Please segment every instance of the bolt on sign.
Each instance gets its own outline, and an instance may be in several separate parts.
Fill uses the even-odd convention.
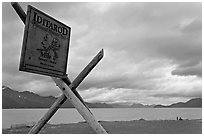
[[[29,5],[28,6],[26,20],[24,34],[23,44],[21,53],[21,57],[19,69],[20,71],[24,71],[34,73],[46,75],[56,77],[65,77],[66,74],[67,64],[69,45],[71,28],[70,27],[65,25],[57,20]]]

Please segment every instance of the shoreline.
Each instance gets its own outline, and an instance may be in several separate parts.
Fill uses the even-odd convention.
[[[99,122],[105,129],[108,133],[113,134],[202,134],[202,119],[184,120],[149,120],[139,119],[141,120],[121,121],[99,121]],[[64,124],[47,124],[44,126],[40,132],[40,134],[93,134],[95,133],[85,121],[83,122]],[[32,126],[29,127],[15,128],[2,129],[2,134],[24,134],[28,133]]]

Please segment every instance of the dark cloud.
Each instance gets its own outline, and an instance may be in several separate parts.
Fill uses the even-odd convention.
[[[117,3],[112,6],[108,11],[102,14],[103,20],[102,20],[101,16],[94,16],[90,20],[95,23],[91,23],[92,29],[98,30],[94,36],[98,41],[95,45],[99,45],[104,46],[110,50],[115,51],[123,51],[130,55],[128,59],[132,59],[136,62],[153,57],[171,59],[174,64],[180,66],[193,64],[190,66],[193,67],[200,63],[202,54],[202,45],[201,30],[202,26],[201,17],[202,19],[201,7],[202,7],[200,3],[136,3],[138,4],[124,3],[126,4]],[[102,25],[98,25],[99,21],[103,21],[105,19],[106,20]],[[201,73],[199,70],[197,73]]]
[[[167,98],[181,98],[181,97],[190,99],[191,98],[201,98],[202,96],[201,90],[196,90],[192,92],[187,92],[183,91],[183,93],[179,92],[171,93],[165,93],[161,94],[163,93],[157,94],[152,95],[152,97],[157,97],[169,99]]]
[[[202,63],[201,61],[198,65],[187,67],[180,67],[172,71],[172,75],[176,75],[187,76],[192,75],[190,76],[195,75],[199,77],[202,77]]]
[[[140,3],[136,4],[119,4],[110,10],[116,11],[104,15],[108,21],[105,22],[114,29],[118,25],[116,33],[119,35],[110,35],[111,42],[109,42],[111,46],[115,46],[114,50],[122,50],[126,48],[127,53],[130,54],[130,58],[137,59],[141,59],[149,57],[160,57],[172,60],[175,64],[180,66],[184,64],[194,64],[189,67],[193,67],[200,63],[202,54],[202,40],[201,36],[202,30],[202,22],[201,3],[195,3],[191,4],[189,3],[149,3]],[[197,69],[198,71],[193,73],[201,73],[201,69]],[[174,26],[180,26],[175,31]],[[106,37],[102,39],[109,39]]]

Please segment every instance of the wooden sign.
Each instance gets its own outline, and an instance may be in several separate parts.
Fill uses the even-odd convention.
[[[63,78],[52,78],[57,85],[62,91],[63,93],[55,102],[41,119],[34,126],[28,133],[31,134],[38,133],[41,129],[46,123],[54,114],[66,100],[68,98],[91,127],[96,133],[100,133],[106,134],[106,131],[95,118],[93,114],[85,103],[82,98],[77,91],[76,88],[97,64],[103,57],[103,48],[94,58],[83,70],[76,78],[72,83],[67,76],[62,75],[60,74],[64,72],[58,70],[58,66],[56,66],[57,70],[45,67],[40,65],[44,65],[47,66],[45,62],[49,61],[49,63],[58,63],[57,58],[58,60],[58,52],[61,47],[63,39],[69,39],[70,35],[70,28],[65,26],[65,27],[61,26],[63,24],[50,17],[36,9],[30,6],[28,8],[27,17],[23,10],[17,2],[11,2],[13,7],[19,16],[26,26],[24,35],[23,48],[21,58],[20,70],[37,73],[41,74],[54,76],[59,77],[57,76],[62,76]],[[37,58],[44,63],[39,63],[32,61],[36,63],[35,65],[31,63],[33,58],[35,59]],[[43,40],[41,42],[37,41],[39,37],[43,36]],[[40,55],[36,57],[36,50],[40,51]],[[67,50],[66,51],[68,54],[68,46],[65,45]],[[38,27],[43,30],[37,30]],[[52,53],[50,56],[50,49]],[[38,48],[42,46],[44,48]],[[61,50],[60,53],[64,53]],[[41,35],[36,35],[36,33]],[[51,41],[49,40],[51,36]],[[66,68],[64,73],[66,73]],[[32,45],[33,47],[29,47]],[[40,44],[41,46],[37,45]]]
[[[23,43],[19,70],[51,76],[58,77],[65,77],[66,74],[67,64],[69,45],[71,28],[67,26],[46,14],[33,7],[29,5],[28,7],[25,26]]]

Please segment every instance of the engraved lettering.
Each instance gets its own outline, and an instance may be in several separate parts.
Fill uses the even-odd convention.
[[[34,13],[34,20],[33,18],[34,22],[37,22],[38,24],[50,29],[60,34],[65,36],[69,34],[69,32],[67,28],[59,26],[56,24],[52,22],[51,22],[48,20],[37,14],[39,13],[35,12]]]

